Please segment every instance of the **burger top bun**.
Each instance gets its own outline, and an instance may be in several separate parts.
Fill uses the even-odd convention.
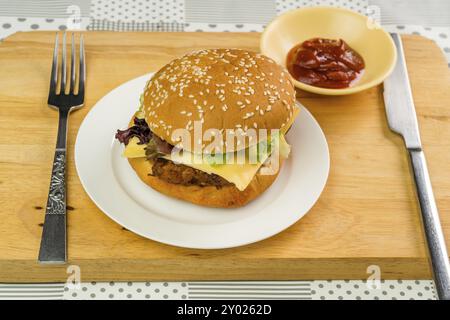
[[[254,133],[260,129],[280,129],[287,125],[293,116],[295,106],[295,90],[287,71],[268,57],[254,52],[236,49],[207,49],[193,52],[172,61],[159,70],[147,84],[143,96],[143,112],[150,129],[161,138],[173,145],[179,143],[178,136],[172,136],[174,130],[181,128],[189,130],[191,141],[180,145],[180,148],[193,152],[201,153],[210,142],[204,139],[200,142],[194,139],[194,123],[201,124],[202,135],[209,129],[230,129],[239,137],[245,139],[245,143],[238,142],[239,139],[233,139],[234,143],[227,142],[225,131],[222,131],[220,144],[227,147],[225,152],[241,150],[267,138],[263,134],[251,137],[249,129]],[[219,136],[213,133],[214,138]]]

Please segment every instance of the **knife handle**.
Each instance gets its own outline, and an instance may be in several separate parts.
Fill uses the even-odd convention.
[[[421,213],[424,230],[428,246],[431,267],[436,288],[439,299],[444,300],[450,300],[450,268],[449,259],[441,226],[438,212],[434,197],[423,150],[409,150],[412,166],[414,173],[414,177],[421,209]]]

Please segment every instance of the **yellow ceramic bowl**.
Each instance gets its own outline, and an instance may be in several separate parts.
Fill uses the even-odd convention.
[[[367,17],[346,9],[327,7],[311,7],[290,11],[278,17],[268,25],[262,35],[260,46],[261,52],[270,57],[280,64],[286,67],[286,58],[290,49],[306,40],[317,37],[335,39],[341,38],[363,57],[365,64],[365,70],[363,76],[352,87],[341,89],[332,89],[316,87],[294,80],[295,87],[311,92],[328,95],[344,95],[359,92],[382,83],[394,68],[396,60],[396,51],[394,43],[390,35],[381,28],[370,21]]]

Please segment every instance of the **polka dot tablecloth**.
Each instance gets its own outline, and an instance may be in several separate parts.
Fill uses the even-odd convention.
[[[434,300],[436,297],[432,281],[426,280],[396,280],[382,281],[376,286],[365,281],[345,280],[330,280],[326,281],[251,281],[239,282],[235,281],[199,282],[82,282],[78,285],[66,284],[0,284],[0,299],[93,299],[108,300],[137,299],[141,300],[154,299],[162,300],[233,299],[265,299],[330,300]]]
[[[83,283],[78,287],[73,288],[66,285],[64,288],[63,296],[67,299],[139,299],[165,299],[180,300],[188,298],[189,291],[186,283],[152,282],[104,282],[100,283],[94,282]]]
[[[0,41],[10,35],[19,31],[76,29],[81,30],[144,31],[227,32],[261,32],[267,23],[277,15],[296,8],[317,5],[324,5],[346,7],[372,17],[380,22],[387,31],[422,35],[436,41],[450,63],[450,1],[444,0],[423,1],[415,0],[345,0],[244,0],[240,1],[212,0],[169,0],[165,1],[151,0],[90,0],[14,1],[13,7],[10,0],[0,0]],[[207,282],[82,282],[78,285],[60,283],[46,284],[0,284],[0,299],[181,299],[334,299],[339,300],[358,299],[436,299],[433,283],[429,280],[389,281],[381,281],[375,284],[364,281],[330,281],[291,281]]]

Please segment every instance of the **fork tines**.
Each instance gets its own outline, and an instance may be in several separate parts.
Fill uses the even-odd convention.
[[[53,97],[61,95],[70,96],[77,96],[81,99],[81,104],[84,98],[85,80],[86,69],[85,62],[85,56],[83,35],[80,36],[78,58],[79,56],[78,69],[77,67],[76,59],[75,36],[73,32],[71,35],[71,50],[70,73],[70,84],[67,83],[67,76],[66,41],[66,34],[64,31],[62,38],[62,52],[61,67],[58,63],[59,43],[59,36],[57,33],[56,35],[51,74],[49,98],[49,104],[53,104]],[[76,101],[78,105],[80,101]]]

